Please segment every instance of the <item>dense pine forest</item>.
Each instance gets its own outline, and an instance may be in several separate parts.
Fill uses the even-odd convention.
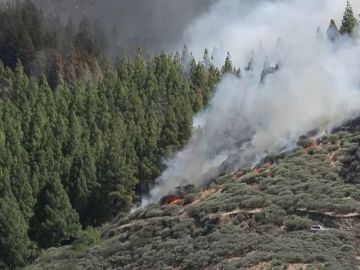
[[[140,50],[136,56],[127,56],[124,52],[115,62],[107,57],[105,51],[106,38],[100,35],[102,26],[86,18],[76,26],[71,20],[64,26],[54,17],[46,17],[29,1],[2,6],[0,12],[0,85],[1,96],[0,105],[0,195],[0,268],[21,266],[36,256],[38,249],[59,245],[77,238],[88,226],[97,226],[128,210],[136,202],[135,195],[146,189],[164,169],[163,160],[185,145],[191,135],[193,115],[207,104],[220,77],[220,73],[211,63],[209,55],[205,52],[204,59],[197,64],[185,47],[183,53],[172,56],[161,52],[152,57],[143,57]],[[228,57],[227,65],[231,64]]]

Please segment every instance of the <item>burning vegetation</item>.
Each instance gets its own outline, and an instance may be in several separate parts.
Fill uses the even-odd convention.
[[[321,147],[326,144],[333,144],[330,137],[330,139],[328,139],[325,137],[327,136],[318,138],[317,134],[312,134],[309,136],[302,136],[299,138],[298,145],[299,146],[303,147],[304,151],[304,153],[309,154],[311,154],[312,150]]]
[[[308,153],[313,149],[320,146],[321,144],[321,140],[314,138],[316,137],[312,137],[307,140],[307,144],[304,148],[304,152],[307,153]]]
[[[182,201],[182,200],[179,196],[175,195],[168,195],[164,197],[160,200],[160,205],[177,205],[181,203]]]
[[[255,174],[259,174],[264,172],[268,172],[270,169],[272,164],[269,161],[265,163],[260,166],[257,166],[251,170],[251,173]]]
[[[109,268],[148,269],[221,269],[227,267],[231,269],[255,269],[263,262],[269,261],[273,270],[277,266],[284,270],[295,261],[292,254],[296,254],[298,264],[308,264],[310,269],[315,269],[326,262],[330,269],[352,269],[356,263],[356,256],[360,253],[357,235],[359,235],[360,193],[357,185],[360,173],[359,167],[360,159],[359,149],[360,137],[360,131],[355,133],[341,132],[324,136],[317,140],[317,147],[313,153],[304,153],[302,146],[287,153],[267,157],[257,165],[257,169],[271,169],[271,173],[252,174],[250,169],[228,173],[214,179],[207,187],[179,186],[170,194],[162,198],[159,204],[152,204],[147,207],[139,209],[124,219],[117,220],[105,227],[104,232],[105,241],[81,254],[75,253],[68,254],[61,249],[63,261],[76,266],[85,263],[94,263],[96,269],[101,269],[104,265]],[[311,232],[310,228],[314,223],[330,229],[329,231]],[[43,269],[43,264],[48,264],[48,257],[42,257],[32,270]],[[331,167],[329,161],[337,159],[336,168]],[[321,251],[321,257],[314,256],[313,250]],[[133,260],[132,253],[143,260]],[[107,256],[116,249],[117,253],[111,257]],[[179,203],[182,207],[168,207]],[[274,254],[269,260],[268,253]],[[91,261],[87,258],[97,258]],[[66,264],[62,269],[68,269]]]

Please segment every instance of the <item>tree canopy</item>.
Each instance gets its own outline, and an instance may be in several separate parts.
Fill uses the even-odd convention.
[[[149,59],[145,59],[140,52],[134,59],[123,54],[117,65],[101,70],[103,76],[95,81],[79,78],[68,84],[60,72],[55,75],[57,82],[54,89],[50,86],[46,75],[34,76],[29,75],[19,59],[14,68],[0,63],[0,208],[2,214],[0,218],[0,264],[12,267],[24,265],[28,259],[40,249],[56,246],[80,236],[82,228],[89,226],[98,226],[127,211],[136,203],[135,195],[141,196],[140,187],[152,186],[165,167],[162,159],[172,155],[187,143],[191,135],[193,114],[207,106],[221,73],[210,63],[207,68],[202,61],[197,63],[193,61],[191,70],[188,76],[178,58],[160,53]]]
[[[342,23],[342,24],[340,28],[340,32],[341,34],[345,34],[352,35],[357,25],[357,21],[355,17],[354,16],[352,8],[348,0],[347,5],[343,16]]]

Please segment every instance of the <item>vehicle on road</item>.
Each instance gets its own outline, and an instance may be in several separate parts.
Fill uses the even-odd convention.
[[[310,227],[310,231],[314,232],[323,231],[328,231],[329,229],[324,227],[320,225],[313,225]]]

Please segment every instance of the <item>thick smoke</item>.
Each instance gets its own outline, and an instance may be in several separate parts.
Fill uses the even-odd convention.
[[[321,133],[326,132],[346,120],[357,116],[360,111],[360,46],[350,38],[344,38],[333,44],[315,33],[319,25],[325,34],[331,18],[337,19],[339,25],[345,5],[345,1],[331,0],[315,1],[311,0],[267,1],[258,2],[249,10],[247,1],[236,0],[218,1],[212,6],[209,13],[196,19],[185,33],[185,39],[199,58],[205,47],[221,44],[223,49],[231,53],[233,62],[238,66],[244,67],[252,59],[254,63],[252,71],[242,71],[242,79],[228,75],[219,84],[211,105],[205,112],[201,113],[195,121],[202,128],[195,129],[189,145],[172,159],[167,162],[168,168],[158,180],[160,185],[152,191],[152,200],[156,201],[162,196],[174,190],[176,186],[184,184],[201,184],[210,177],[216,175],[224,164],[230,163],[236,167],[248,166],[270,153],[276,153],[293,147],[299,136],[316,129]],[[260,76],[265,64],[274,66],[280,63],[280,70],[267,76],[264,83],[260,83]],[[354,11],[359,11],[360,5],[354,1],[353,5]]]
[[[109,41],[110,48],[114,55],[118,55],[122,49],[126,50],[135,51],[140,47],[150,53],[162,50],[169,51],[177,44],[182,43],[182,33],[192,20],[200,14],[207,12],[209,7],[215,0],[127,0],[31,0],[46,13],[58,14],[65,23],[70,15],[75,20],[81,20],[83,16],[87,16],[93,19],[99,19],[105,26],[110,34]]]

